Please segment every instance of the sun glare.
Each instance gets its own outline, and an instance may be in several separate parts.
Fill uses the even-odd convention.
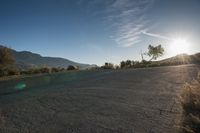
[[[179,39],[174,39],[172,43],[171,42],[170,50],[172,54],[176,54],[175,55],[184,53],[185,54],[189,53],[189,45],[190,45],[186,39],[178,38]]]

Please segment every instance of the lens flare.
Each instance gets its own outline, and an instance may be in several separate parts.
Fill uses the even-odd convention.
[[[26,84],[24,83],[20,83],[16,85],[15,88],[15,89],[20,90],[24,90],[22,89],[26,88]]]

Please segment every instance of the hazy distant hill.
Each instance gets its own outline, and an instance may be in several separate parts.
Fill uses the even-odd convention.
[[[44,66],[53,67],[61,67],[66,68],[70,65],[78,66],[81,68],[79,69],[84,69],[89,68],[97,66],[95,65],[83,64],[71,61],[67,59],[55,57],[44,57],[38,54],[27,51],[23,51],[19,52],[12,49],[12,53],[15,59],[15,62],[18,68],[24,69],[28,69],[28,68]],[[2,46],[0,45],[0,47],[4,47]]]

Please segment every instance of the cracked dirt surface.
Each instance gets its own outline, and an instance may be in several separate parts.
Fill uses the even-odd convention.
[[[189,82],[194,78],[196,78],[199,67],[194,65],[186,65],[184,66],[165,67],[155,68],[139,69],[117,70],[82,71],[78,72],[70,72],[32,77],[21,79],[14,79],[7,81],[0,81],[0,132],[5,133],[80,133],[163,133],[177,133],[177,121],[180,115],[180,104],[177,96],[185,82]],[[15,89],[17,84],[25,84],[26,88],[19,90]]]

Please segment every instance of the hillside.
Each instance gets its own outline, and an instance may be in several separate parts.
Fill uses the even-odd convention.
[[[48,66],[49,67],[61,67],[66,68],[70,65],[79,66],[81,70],[82,69],[90,68],[95,66],[97,65],[93,65],[78,63],[67,59],[55,57],[44,57],[38,54],[27,51],[18,51],[11,49],[13,55],[15,59],[15,62],[18,68],[23,69],[28,69],[34,67]],[[0,45],[0,49],[2,47],[4,47]]]
[[[156,61],[156,63],[163,64],[169,64],[173,65],[184,64],[199,64],[200,62],[200,53],[196,53],[198,54],[190,55],[184,54],[180,54],[176,56],[159,61]]]

